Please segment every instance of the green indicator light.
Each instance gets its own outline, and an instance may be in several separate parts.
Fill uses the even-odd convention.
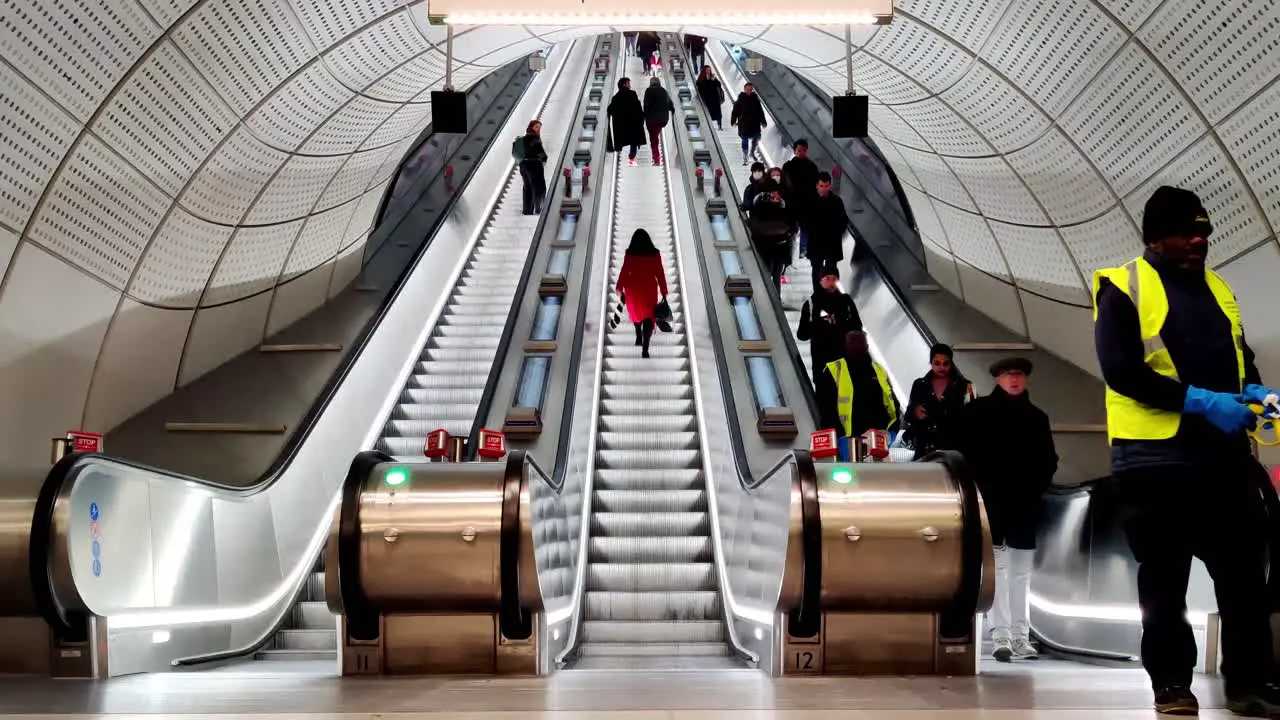
[[[854,474],[851,470],[845,469],[838,469],[833,471],[832,476],[833,481],[840,484],[849,484],[853,482],[854,478]]]
[[[384,478],[386,484],[395,487],[405,484],[409,478],[408,472],[402,468],[395,468],[388,471]]]

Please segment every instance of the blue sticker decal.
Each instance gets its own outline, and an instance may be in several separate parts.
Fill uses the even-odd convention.
[[[99,559],[95,558],[92,565],[92,571],[94,576],[97,577],[101,576],[102,568],[101,562]]]
[[[101,553],[101,549],[99,541],[95,540],[92,543],[92,555],[95,559],[100,557]]]
[[[89,515],[91,520],[96,521],[99,519],[100,513],[98,504],[95,502],[90,504],[89,509]]]

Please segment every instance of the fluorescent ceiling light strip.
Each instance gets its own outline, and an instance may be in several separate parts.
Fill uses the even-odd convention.
[[[1049,600],[1034,593],[1029,593],[1029,601],[1032,607],[1045,613],[1059,617],[1128,623],[1141,623],[1141,609],[1136,605],[1114,605],[1062,603]],[[1188,621],[1193,627],[1202,628],[1207,627],[1208,613],[1203,611],[1189,610],[1186,615]]]
[[[672,15],[662,14],[600,14],[582,13],[562,14],[475,12],[463,12],[445,15],[444,22],[451,25],[570,25],[597,25],[620,26],[639,25],[662,26],[705,25],[735,25],[758,26],[781,25],[874,25],[877,21],[876,15],[864,12],[836,13],[709,13]]]

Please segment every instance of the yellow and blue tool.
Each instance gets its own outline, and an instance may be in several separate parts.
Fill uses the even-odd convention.
[[[1280,445],[1280,428],[1276,427],[1280,420],[1280,396],[1273,394],[1267,396],[1264,404],[1249,403],[1248,407],[1259,416],[1259,421],[1254,430],[1249,433],[1259,445],[1270,447]]]

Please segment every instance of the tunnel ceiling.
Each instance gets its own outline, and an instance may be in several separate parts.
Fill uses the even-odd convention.
[[[427,24],[423,2],[299,0],[0,0],[0,122],[4,159],[0,166],[0,351],[6,359],[0,403],[37,411],[2,428],[6,445],[39,443],[69,427],[106,429],[297,319],[349,283],[389,177],[430,116],[429,92],[442,84],[444,28]],[[872,133],[906,188],[937,280],[1002,323],[1089,367],[1087,281],[1092,269],[1136,254],[1142,201],[1157,184],[1177,183],[1200,191],[1218,229],[1211,258],[1230,276],[1258,272],[1255,288],[1280,267],[1274,232],[1280,220],[1280,88],[1280,0],[1210,3],[1200,0],[901,0],[892,25],[855,31],[855,85],[872,98]],[[733,42],[785,63],[835,92],[844,92],[844,39],[840,28],[690,27],[683,30]],[[494,69],[548,44],[609,29],[488,27],[458,31],[454,84],[464,88]],[[1265,349],[1272,339],[1266,305],[1243,298],[1247,321],[1261,312],[1250,340]]]

